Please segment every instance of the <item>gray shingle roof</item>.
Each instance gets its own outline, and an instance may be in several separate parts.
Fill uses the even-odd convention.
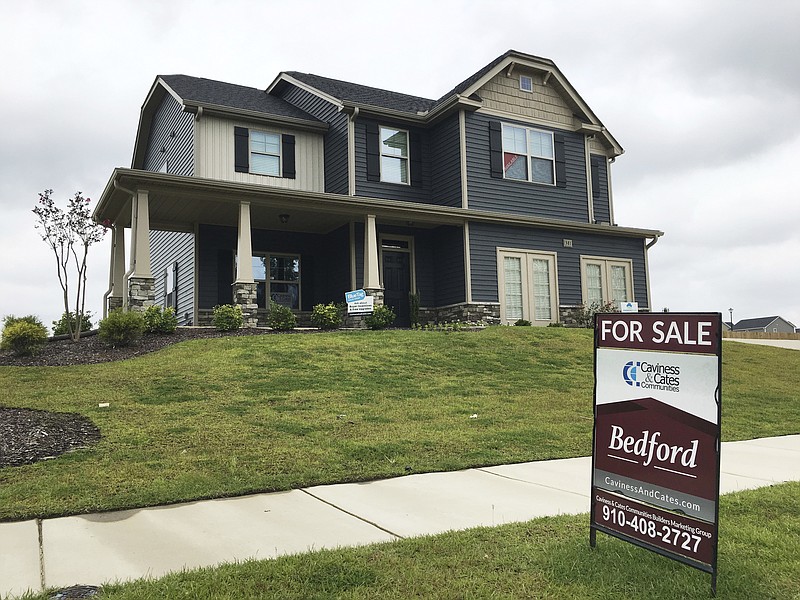
[[[427,111],[434,105],[436,101],[429,99],[347,82],[311,74],[293,71],[287,71],[285,74],[342,101],[347,101],[365,105],[411,113],[423,112]]]
[[[746,319],[741,320],[735,324],[734,329],[738,330],[742,329],[751,328],[763,328],[768,326],[775,320],[779,318],[778,316],[773,316],[769,317],[765,317]]]
[[[249,110],[276,116],[287,117],[319,123],[319,120],[289,103],[277,97],[269,95],[263,90],[207,79],[177,74],[179,75],[161,75],[160,78],[168,85],[185,101],[192,101],[204,104],[212,104],[237,109]]]

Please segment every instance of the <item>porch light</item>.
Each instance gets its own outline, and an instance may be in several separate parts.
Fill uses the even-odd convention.
[[[282,224],[287,224],[289,220],[290,215],[285,213],[279,215],[279,219]]]

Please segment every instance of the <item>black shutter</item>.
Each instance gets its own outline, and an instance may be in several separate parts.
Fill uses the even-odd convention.
[[[367,181],[380,181],[380,151],[379,128],[377,123],[373,122],[366,122],[366,147],[367,169]]]
[[[422,187],[422,144],[420,135],[415,132],[409,132],[409,136],[410,169],[411,186],[416,187]]]
[[[592,194],[594,202],[599,201],[601,197],[600,182],[600,176],[601,160],[593,155],[590,160],[591,168]]]
[[[295,158],[295,136],[286,134],[282,135],[282,161],[283,165],[282,170],[282,176],[285,178],[289,178],[293,179],[296,177]]]
[[[490,133],[489,137],[490,145],[490,162],[491,176],[494,178],[503,178],[504,170],[502,147],[502,126],[500,121],[491,121],[489,124]]]
[[[249,133],[247,128],[239,127],[234,127],[234,139],[235,161],[235,172],[249,172]]]
[[[565,139],[563,134],[556,133],[554,136],[554,140],[556,183],[557,187],[566,187],[567,185],[565,150]]]

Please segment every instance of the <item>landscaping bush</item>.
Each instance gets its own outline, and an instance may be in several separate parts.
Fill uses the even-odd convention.
[[[337,329],[341,326],[343,318],[341,306],[332,302],[328,304],[318,304],[313,307],[311,317],[311,323],[316,327],[323,330],[332,330]]]
[[[594,316],[598,313],[602,313],[615,312],[615,304],[612,302],[602,303],[595,301],[588,305],[581,303],[574,308],[571,312],[571,318],[576,326],[586,328],[594,328]]]
[[[170,307],[163,309],[159,306],[149,306],[144,313],[145,330],[149,333],[162,334],[170,334],[175,332],[178,323],[174,308]]]
[[[287,331],[295,328],[297,324],[297,320],[295,315],[290,308],[271,301],[269,312],[267,318],[267,325],[275,330],[282,331]]]
[[[393,323],[396,317],[395,312],[389,307],[384,305],[376,306],[372,314],[365,316],[365,323],[371,330],[378,330],[385,329]]]
[[[37,353],[46,344],[48,336],[46,328],[37,317],[31,315],[19,318],[8,316],[3,321],[4,325],[0,342],[0,349],[10,351],[19,356],[31,355]]]
[[[106,318],[101,320],[99,324],[99,337],[112,346],[129,346],[138,340],[142,335],[145,329],[145,321],[143,315],[140,311],[115,309],[110,312]]]
[[[523,319],[519,319],[513,324],[516,326],[530,326],[532,325],[530,321]]]
[[[64,312],[59,320],[52,322],[53,335],[65,335],[76,330],[77,320],[77,312]],[[91,331],[92,327],[91,317],[92,315],[90,311],[86,311],[82,316],[81,323],[81,332]]]
[[[410,322],[412,328],[418,328],[420,325],[419,313],[420,309],[420,296],[419,291],[415,293],[409,293],[410,311]]]
[[[241,307],[237,305],[226,304],[213,307],[213,324],[218,330],[225,331],[232,331],[240,329],[243,325],[243,317]]]

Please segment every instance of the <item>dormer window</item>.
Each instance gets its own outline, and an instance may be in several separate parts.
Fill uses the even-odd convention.
[[[533,82],[531,77],[526,75],[520,75],[519,79],[520,85],[520,90],[528,92],[533,92]]]
[[[381,181],[393,183],[409,184],[409,136],[408,131],[381,126],[380,131]]]

